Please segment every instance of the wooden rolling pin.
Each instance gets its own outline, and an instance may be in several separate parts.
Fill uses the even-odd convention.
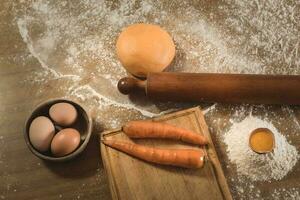
[[[125,94],[129,94],[139,90],[145,91],[148,98],[155,100],[176,101],[216,102],[227,103],[243,103],[266,104],[279,104],[300,105],[300,75],[260,75],[238,74],[210,74],[206,73],[202,74],[198,73],[164,73],[150,73],[145,81],[129,77],[123,78],[118,82],[118,88],[121,93]]]

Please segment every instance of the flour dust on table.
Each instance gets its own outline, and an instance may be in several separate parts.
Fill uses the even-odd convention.
[[[235,164],[237,168],[237,172],[241,175],[245,176],[252,181],[268,181],[273,179],[277,180],[281,180],[285,176],[291,171],[297,162],[300,156],[297,151],[296,147],[293,146],[288,143],[286,138],[270,123],[257,117],[254,117],[250,115],[244,119],[240,122],[233,124],[228,132],[224,136],[224,142],[226,143],[228,156],[230,161]],[[270,153],[263,154],[259,154],[253,151],[249,146],[249,139],[251,132],[258,128],[266,128],[270,130],[274,135],[275,142],[275,146],[274,150]]]
[[[216,145],[220,146],[225,149],[225,152],[221,152],[225,163],[224,170],[227,177],[232,177],[227,179],[234,194],[238,194],[239,199],[295,199],[300,198],[298,191],[300,188],[296,177],[300,159],[299,148],[299,144],[296,140],[292,140],[299,136],[299,124],[293,120],[295,116],[295,112],[287,106],[281,106],[241,105],[237,106],[229,105],[217,105],[206,113],[207,122],[211,129],[214,133]],[[256,154],[249,146],[249,137],[252,131],[258,128],[267,128],[273,132],[275,140],[275,147],[272,152],[265,154]]]
[[[124,27],[139,22],[156,24],[162,27],[172,36],[176,46],[175,59],[168,71],[187,72],[237,73],[268,74],[289,74],[296,75],[300,74],[299,38],[300,30],[297,24],[300,20],[299,2],[295,1],[268,0],[263,2],[242,0],[208,1],[133,1],[129,0],[119,1],[88,0],[78,1],[68,1],[30,0],[20,1],[22,5],[12,5],[15,25],[19,29],[20,36],[27,48],[27,52],[23,54],[19,58],[30,64],[35,63],[36,69],[26,80],[26,84],[38,86],[35,98],[46,98],[50,86],[55,97],[64,97],[76,100],[85,105],[91,113],[97,124],[106,129],[119,127],[125,122],[135,119],[141,119],[192,106],[197,104],[167,103],[154,103],[147,100],[143,97],[129,97],[119,94],[116,87],[117,81],[128,74],[117,59],[115,51],[115,45],[117,37]],[[241,120],[249,110],[251,106],[247,105],[234,105],[230,106],[215,104],[210,108],[206,109],[206,118],[213,134],[216,133],[215,143],[222,145],[223,134],[233,125],[226,118]],[[297,108],[283,107],[269,109],[268,106],[257,107],[280,115],[289,120],[290,135],[299,133],[300,129],[297,125],[299,117]],[[233,196],[238,199],[245,194],[238,189],[247,187],[244,182],[240,182],[236,179],[235,184],[231,183],[233,190]],[[278,127],[278,115],[269,115],[268,120]],[[252,198],[256,197],[256,192],[250,192],[247,197]],[[201,104],[202,108],[208,104]],[[260,118],[264,114],[257,114]]]

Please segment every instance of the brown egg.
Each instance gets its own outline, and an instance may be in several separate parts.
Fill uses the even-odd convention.
[[[139,77],[146,77],[147,73],[152,72],[160,72],[164,70],[172,61],[175,55],[175,46],[173,41],[170,35],[164,30],[160,27],[156,25],[146,24],[135,24],[129,26],[123,30],[119,36],[117,41],[116,48],[117,54],[120,61],[125,69],[132,74]]]
[[[55,128],[53,124],[49,118],[42,116],[38,116],[40,117],[35,118],[32,122],[29,129],[29,137],[30,141],[34,148],[35,148],[39,151],[43,152],[47,151],[50,147],[51,141],[54,136],[55,132]]]
[[[76,121],[77,116],[77,112],[76,108],[72,105],[68,103],[55,103],[49,110],[49,114],[52,119],[58,124],[62,126],[68,126],[72,124]]]
[[[52,152],[54,156],[59,157],[64,156],[71,153],[79,146],[80,142],[80,133],[75,129],[70,128],[66,128],[58,132],[54,137],[51,144],[51,152]]]

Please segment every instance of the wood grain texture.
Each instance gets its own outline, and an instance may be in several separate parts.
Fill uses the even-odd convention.
[[[227,103],[240,103],[263,104],[279,104],[300,105],[300,94],[298,91],[300,87],[300,75],[266,75],[244,74],[233,74],[187,73],[149,73],[147,77],[146,92],[148,97],[155,100],[176,101],[214,102]]]
[[[42,71],[39,62],[32,56],[30,56],[27,46],[22,40],[16,24],[16,19],[12,10],[12,4],[18,5],[18,1],[9,1],[5,0],[0,2],[0,105],[0,199],[11,200],[53,200],[64,199],[69,200],[78,199],[93,200],[98,198],[107,200],[111,199],[108,184],[99,153],[99,147],[98,138],[94,133],[85,151],[78,158],[65,163],[56,163],[43,161],[32,154],[26,145],[23,134],[25,120],[35,106],[39,103],[49,99],[61,97],[66,94],[62,91],[57,91],[58,85],[67,85],[69,81],[61,81],[59,84],[52,81],[42,84],[34,83],[32,74],[39,73]],[[48,92],[42,94],[43,88]],[[94,129],[97,133],[99,130]]]
[[[171,199],[200,199],[204,197],[208,199],[232,199],[230,192],[219,161],[212,141],[202,113],[199,108],[193,108],[187,110],[181,111],[157,118],[153,119],[155,121],[160,121],[174,125],[194,131],[199,134],[205,135],[209,140],[209,144],[205,149],[208,156],[208,159],[203,168],[199,169],[186,169],[168,166],[163,166],[155,164],[151,164],[140,160],[106,146],[100,140],[101,146],[101,153],[105,168],[109,178],[110,188],[113,199]],[[172,141],[159,139],[136,139],[135,142],[156,147],[189,148],[199,148],[176,141]],[[101,139],[114,139],[131,140],[119,129],[104,133]]]

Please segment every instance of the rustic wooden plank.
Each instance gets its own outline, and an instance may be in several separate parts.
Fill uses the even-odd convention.
[[[217,170],[216,171],[215,174],[219,184],[221,185],[220,188],[221,188],[224,195],[227,196],[231,196],[229,188],[227,184],[226,179],[223,172],[220,161],[219,161],[216,150],[214,146],[215,145],[209,145],[208,144],[207,149],[209,156],[210,159],[213,164],[212,166],[220,166],[213,169]],[[213,144],[213,141],[210,135],[207,124],[206,123],[203,115],[202,112],[198,111],[195,112],[197,113],[195,113],[198,119],[199,123],[199,127],[200,127],[203,134],[209,139],[209,143]]]
[[[148,163],[103,145],[101,141],[101,153],[105,168],[108,174],[111,193],[113,199],[190,199],[200,199],[204,196],[209,199],[232,199],[230,192],[213,144],[201,110],[198,107],[177,112],[160,117],[152,119],[154,121],[161,121],[194,131],[197,133],[206,135],[209,140],[209,145],[204,149],[208,155],[208,160],[202,169],[186,169],[168,166],[164,166]],[[156,139],[140,139],[134,141],[141,144],[158,147],[187,148],[199,148],[186,144],[180,142]],[[119,139],[131,141],[120,129],[103,133],[100,139]]]

